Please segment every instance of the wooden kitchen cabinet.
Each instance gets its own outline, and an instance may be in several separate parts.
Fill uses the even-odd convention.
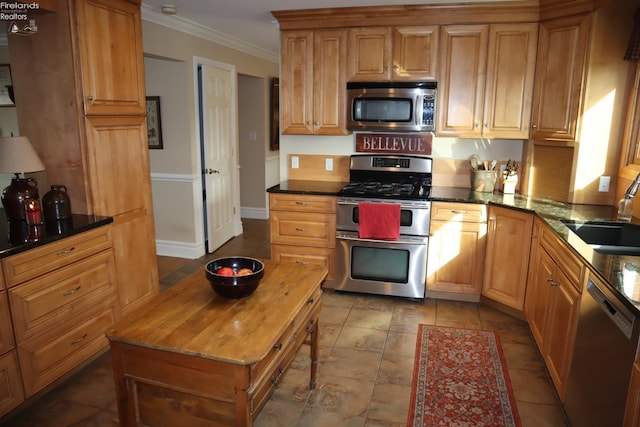
[[[2,259],[2,263],[11,315],[10,327],[15,340],[21,379],[26,397],[30,397],[108,347],[104,332],[120,315],[117,297],[115,260],[111,242],[111,225],[81,233]]]
[[[346,87],[347,31],[340,29],[335,30],[302,30],[281,32],[280,112],[281,116],[281,130],[282,134],[323,135],[346,135]]]
[[[126,1],[100,0],[76,1],[79,47],[85,115],[110,115],[131,114],[144,115],[146,110],[144,85],[139,76],[144,76],[143,65],[143,54],[141,32],[141,13],[139,5]]]
[[[460,203],[432,202],[432,211],[430,227],[429,249],[427,267],[427,297],[437,297],[455,299],[478,300],[481,292],[485,259],[485,251],[487,227],[486,205]]]
[[[270,223],[271,259],[277,261],[292,262],[300,264],[311,264],[324,266],[328,269],[327,281],[334,281],[335,237],[336,224],[335,203],[335,196],[328,196],[269,193],[270,203]]]
[[[15,348],[10,312],[7,298],[7,294],[3,286],[0,292],[0,417],[4,415],[21,404],[24,400],[24,390],[20,373],[17,355]],[[2,272],[0,269],[0,284],[2,284]]]
[[[122,0],[80,0],[63,4],[56,13],[45,13],[38,16],[38,38],[11,37],[9,47],[21,134],[29,137],[46,168],[46,174],[39,181],[41,191],[53,183],[67,186],[73,212],[113,217],[112,242],[114,252],[120,310],[124,313],[134,310],[159,292],[147,136],[140,6],[139,2]]]
[[[637,357],[633,366],[631,374],[631,378],[625,411],[624,422],[623,427],[640,427],[640,365]]]
[[[353,28],[349,29],[349,37],[348,50],[349,54],[348,73],[348,80],[361,82],[366,81],[435,81],[437,77],[438,39],[439,35],[438,26],[409,26],[405,27],[373,27]]]
[[[482,295],[492,299],[517,310],[523,311],[525,297],[534,213],[491,205],[489,209],[489,214],[485,265]]]
[[[575,141],[583,81],[583,76],[585,72],[586,46],[589,29],[589,15],[578,15],[540,22],[538,49],[538,56],[536,68],[531,137],[533,139],[542,139]]]
[[[441,136],[470,138],[483,137],[488,138],[525,139],[529,136],[530,119],[535,67],[538,23],[518,23],[514,24],[469,25],[441,26],[440,47],[439,100],[437,133]]]
[[[530,261],[531,269],[528,278],[525,313],[533,336],[542,355],[560,399],[564,399],[577,323],[581,284],[584,273],[584,265],[558,238],[550,228],[539,223],[535,228],[539,244]]]

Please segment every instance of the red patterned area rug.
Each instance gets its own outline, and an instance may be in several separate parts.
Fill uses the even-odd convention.
[[[492,331],[419,325],[408,427],[455,426],[522,426],[519,417],[498,335]]]

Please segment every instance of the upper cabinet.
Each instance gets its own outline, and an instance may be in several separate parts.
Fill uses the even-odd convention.
[[[540,27],[535,84],[536,89],[534,94],[531,139],[543,139],[575,141],[582,87],[585,68],[586,46],[589,28],[589,15],[578,15],[541,22]]]
[[[537,23],[520,23],[516,24],[464,25],[443,26],[441,30],[440,53],[439,102],[437,134],[441,136],[468,138],[499,138],[527,139],[529,132],[536,54],[536,43],[538,27]]]
[[[281,53],[280,96],[281,130],[283,134],[322,135],[344,135],[348,133],[346,129],[346,90],[347,30],[312,30],[285,31],[281,32]]]
[[[144,84],[141,84],[140,75],[144,77],[140,6],[124,1],[116,3],[110,0],[91,0],[77,3],[77,15],[81,68],[85,115],[145,114],[145,99]]]
[[[348,81],[436,81],[436,69],[438,49],[438,26],[412,26],[410,27],[373,27],[353,28],[349,29],[349,37],[348,50],[349,54],[348,71]]]

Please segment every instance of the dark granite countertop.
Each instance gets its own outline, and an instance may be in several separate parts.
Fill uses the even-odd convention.
[[[544,220],[592,270],[609,284],[614,291],[626,301],[626,305],[640,315],[640,301],[634,301],[631,297],[635,288],[640,287],[640,256],[607,255],[596,252],[565,226],[560,220],[587,221],[614,221],[617,211],[614,207],[598,205],[575,205],[551,200],[525,196],[518,194],[510,195],[499,192],[489,193],[474,192],[467,188],[443,187],[432,187],[431,200],[436,201],[488,204],[512,208],[534,213]],[[335,195],[345,183],[325,183],[313,181],[286,181],[270,188],[268,192],[304,194]],[[633,222],[639,221],[634,218]]]
[[[25,251],[86,231],[111,223],[114,220],[110,217],[106,217],[78,214],[73,214],[70,219],[58,221],[54,224],[44,224],[42,237],[36,241],[27,241],[27,230],[21,226],[13,227],[8,223],[4,210],[0,208],[0,258],[7,257]]]

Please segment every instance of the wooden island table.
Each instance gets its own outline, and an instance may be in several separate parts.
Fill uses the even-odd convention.
[[[218,296],[211,287],[202,268],[156,297],[147,305],[117,322],[106,334],[110,342],[121,426],[251,426],[255,417],[281,379],[301,345],[309,338],[311,363],[310,388],[315,388],[318,354],[318,320],[321,307],[321,283],[328,272],[324,267],[265,261],[265,274],[256,291],[250,296],[240,299],[228,299]]]

